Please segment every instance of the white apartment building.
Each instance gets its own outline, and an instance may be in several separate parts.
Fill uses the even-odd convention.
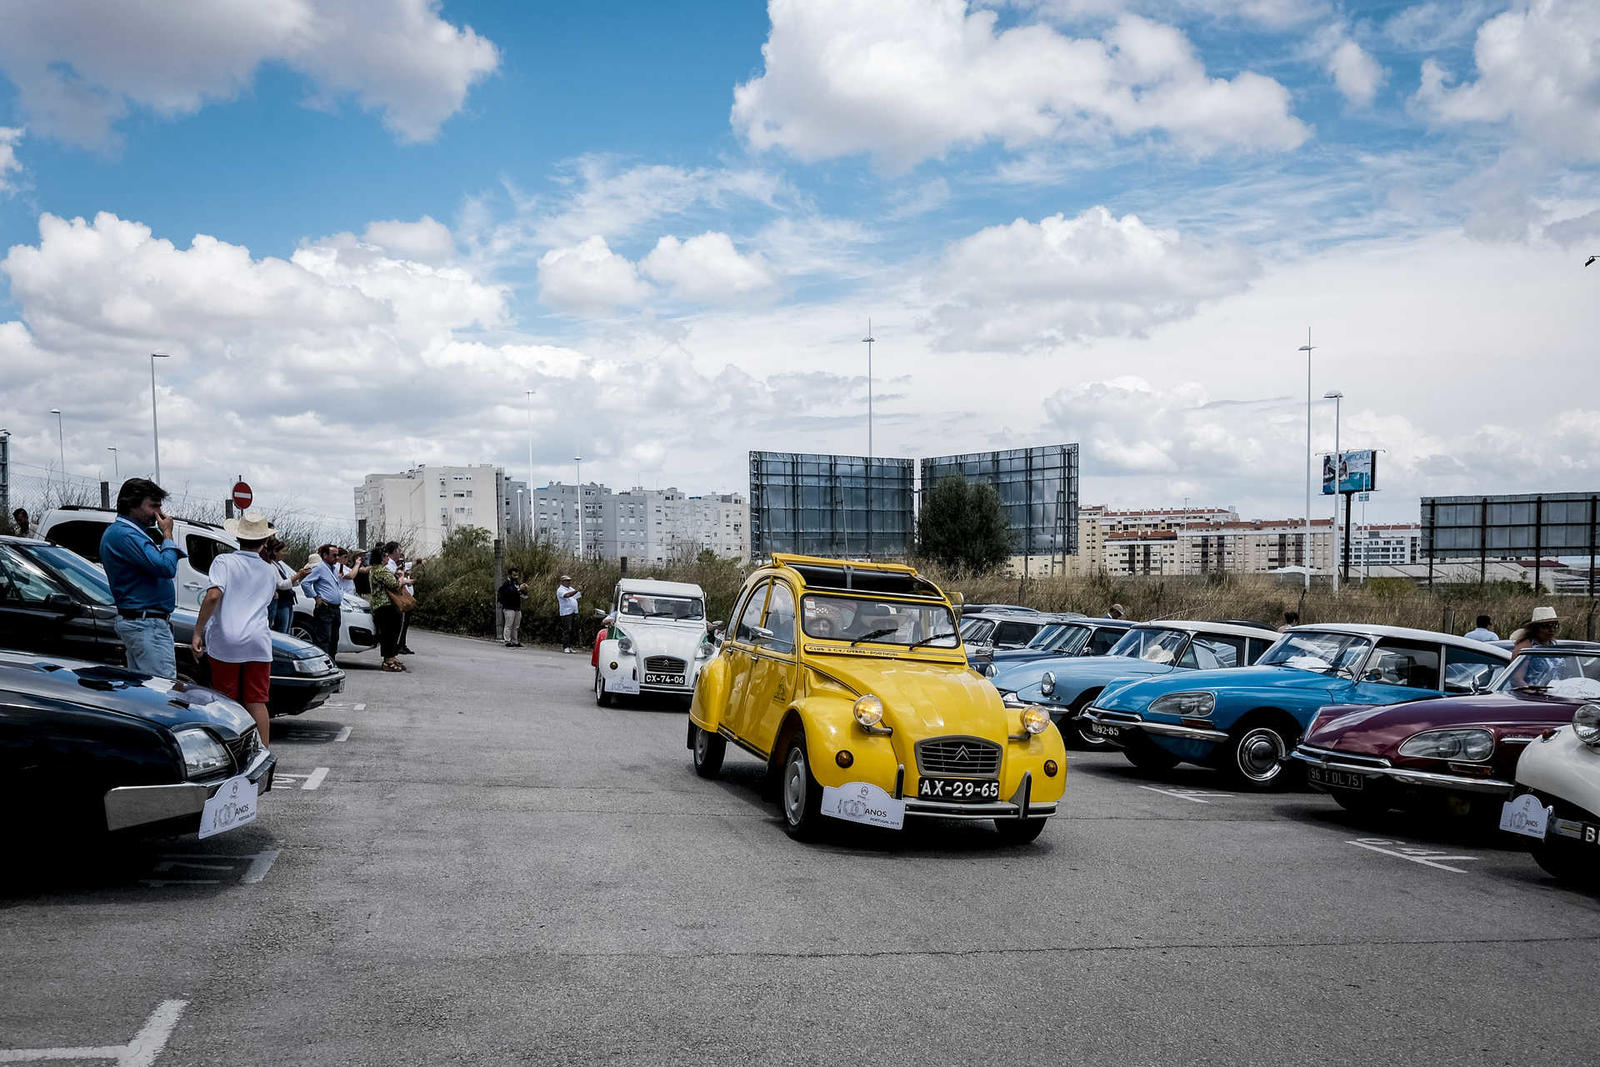
[[[1189,525],[1177,532],[1180,574],[1229,573],[1265,573],[1306,565],[1306,527],[1302,519],[1243,521]],[[1329,574],[1333,565],[1333,523],[1331,519],[1313,519],[1310,525],[1310,567],[1314,573]]]
[[[503,468],[488,464],[466,466],[420,466],[395,474],[369,474],[354,490],[355,514],[359,524],[364,519],[368,546],[383,540],[399,540],[413,557],[436,555],[449,535],[462,527],[473,526],[489,531],[491,537],[511,539],[528,535],[527,483],[505,478]]]
[[[1114,534],[1131,534],[1174,531],[1196,524],[1210,525],[1238,521],[1238,513],[1232,508],[1193,507],[1142,509],[1113,509],[1102,505],[1083,506],[1079,510],[1077,554],[1067,557],[1067,573],[1081,576],[1108,570],[1108,538]],[[1133,572],[1127,569],[1129,538],[1119,538],[1117,544],[1118,558],[1115,573],[1142,573],[1142,555],[1133,556]],[[1150,547],[1157,550],[1152,558],[1158,568],[1161,557],[1158,545],[1153,541]]]
[[[583,545],[585,556],[609,559],[625,557],[631,562],[664,563],[693,558],[708,548],[721,557],[745,561],[749,555],[749,506],[744,494],[730,493],[690,496],[676,488],[613,490],[596,482],[582,486],[584,506]],[[533,517],[535,534],[574,554],[578,551],[578,487],[559,483],[552,483],[533,492]]]
[[[1421,562],[1421,527],[1416,524],[1398,524],[1394,525],[1357,525],[1351,530],[1350,545],[1350,565],[1353,575],[1357,568],[1365,566],[1401,566]]]

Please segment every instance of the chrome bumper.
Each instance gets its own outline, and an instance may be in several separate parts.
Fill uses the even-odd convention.
[[[1083,710],[1082,717],[1090,722],[1127,729],[1138,729],[1150,734],[1214,743],[1226,741],[1229,736],[1226,731],[1144,720],[1138,713],[1111,711],[1091,706]]]
[[[107,830],[114,831],[153,824],[173,819],[200,815],[207,800],[216,793],[228,778],[216,782],[117,787],[106,792],[104,806]],[[270,790],[271,775],[277,759],[269,750],[262,750],[242,774],[259,787],[264,779],[267,784],[263,792]]]
[[[1338,751],[1311,746],[1301,745],[1291,753],[1291,758],[1319,767],[1362,776],[1368,778],[1384,778],[1404,785],[1511,796],[1515,784],[1501,780],[1419,770],[1393,766],[1384,758],[1375,763],[1353,761]]]
[[[921,816],[971,820],[1017,820],[1033,818],[1046,818],[1056,814],[1057,806],[1055,802],[1035,804],[1031,802],[1032,770],[1023,774],[1022,782],[1009,800],[983,804],[955,803],[922,800],[912,797],[903,797],[905,814]]]

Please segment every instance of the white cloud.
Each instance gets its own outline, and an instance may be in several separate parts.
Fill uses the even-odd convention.
[[[1151,16],[1171,19],[1201,15],[1215,19],[1256,24],[1271,30],[1285,30],[1299,26],[1325,14],[1329,6],[1326,0],[1022,0],[1016,5],[1036,9],[1045,15],[1066,21],[1111,16],[1131,11]]]
[[[111,5],[91,0],[52,0],[48,3],[10,5],[0,43],[0,68],[17,88],[19,101],[35,132],[84,145],[107,144],[114,123],[138,106],[167,117],[191,114],[209,102],[230,99],[247,89],[262,64],[280,61],[309,77],[317,102],[325,104],[341,94],[352,94],[363,108],[382,113],[385,124],[403,141],[427,140],[462,106],[470,86],[497,68],[499,55],[491,41],[439,18],[439,0],[229,0],[221,3],[173,4],[157,0],[125,0]]]
[[[0,195],[14,190],[14,174],[22,169],[16,154],[16,147],[25,132],[22,128],[10,127],[0,127]]]
[[[1600,160],[1600,5],[1590,0],[1527,0],[1481,25],[1474,49],[1477,80],[1454,85],[1447,70],[1432,58],[1424,62],[1416,103],[1439,124],[1508,123],[1531,145],[1560,158]]]
[[[1227,79],[1209,77],[1190,42],[1179,30],[1135,16],[1122,15],[1101,39],[1068,37],[1040,23],[998,31],[995,11],[969,8],[965,0],[770,0],[771,31],[764,47],[765,71],[736,88],[732,124],[756,149],[782,148],[807,162],[867,152],[888,166],[904,168],[955,149],[997,140],[1012,148],[1063,138],[1164,135],[1187,150],[1204,155],[1224,149],[1287,150],[1302,144],[1309,130],[1290,113],[1289,93],[1277,81],[1248,71]]]
[[[394,253],[399,257],[423,263],[437,264],[447,262],[455,257],[455,240],[448,227],[429,216],[425,215],[417,221],[387,220],[373,221],[366,227],[363,237],[364,242]]]
[[[539,259],[538,268],[541,301],[560,310],[589,315],[604,314],[620,306],[642,303],[651,294],[648,284],[641,280],[633,262],[611,250],[604,237],[595,234],[574,246],[549,250]]]
[[[1370,107],[1384,79],[1384,69],[1359,43],[1346,38],[1332,51],[1327,61],[1327,69],[1339,90],[1350,104],[1359,107]]]
[[[1488,17],[1504,9],[1508,0],[1427,0],[1399,10],[1383,24],[1382,31],[1393,45],[1413,51],[1429,51],[1452,46],[1469,39]]]
[[[1058,214],[1033,223],[1024,219],[986,229],[952,245],[927,286],[935,307],[931,323],[945,347],[1010,350],[1054,347],[1109,336],[1141,335],[1153,326],[1189,316],[1203,302],[1243,290],[1259,270],[1245,250],[1225,245],[1203,245],[1170,230],[1152,228],[1132,214],[1118,219],[1103,207],[1094,207],[1071,219]]]
[[[670,287],[676,299],[697,302],[714,302],[734,298],[771,287],[774,279],[761,257],[740,255],[728,234],[711,231],[681,241],[673,235],[663,236],[651,252],[639,264],[640,269],[654,281]]]

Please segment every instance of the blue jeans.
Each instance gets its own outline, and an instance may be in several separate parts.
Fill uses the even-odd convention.
[[[293,621],[294,605],[292,601],[288,603],[281,603],[275,599],[268,605],[269,626],[272,631],[286,634],[290,632]]]
[[[125,662],[129,670],[159,678],[177,679],[174,637],[169,621],[165,619],[127,619],[119,617],[114,622],[115,629],[125,648]]]

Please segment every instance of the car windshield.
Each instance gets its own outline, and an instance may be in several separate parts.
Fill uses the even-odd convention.
[[[1041,628],[1028,642],[1025,647],[1031,649],[1048,649],[1054,647],[1053,641],[1060,636],[1064,628],[1064,624],[1052,623]]]
[[[54,545],[27,545],[19,547],[23,553],[53,572],[76,591],[92,603],[109,606],[115,604],[107,579],[99,568],[74,552]]]
[[[811,637],[865,643],[954,648],[960,641],[954,616],[947,605],[861,597],[806,594],[802,599],[802,623],[805,634]]]
[[[624,593],[621,598],[620,613],[624,616],[678,620],[701,620],[705,619],[703,600],[697,597],[635,593]]]
[[[1143,659],[1154,663],[1171,664],[1176,662],[1189,638],[1189,633],[1181,630],[1137,627],[1128,631],[1110,651],[1109,655]]]
[[[1600,653],[1540,651],[1522,653],[1505,669],[1492,687],[1497,691],[1534,691],[1556,696],[1582,700],[1600,699]]]
[[[1084,626],[1068,625],[1062,627],[1061,631],[1049,647],[1051,651],[1064,656],[1078,655],[1091,634],[1091,628]]]
[[[1359,667],[1371,643],[1371,639],[1363,636],[1331,632],[1309,631],[1295,631],[1285,635],[1261,656],[1257,665],[1276,665],[1325,673],[1354,670]]]

